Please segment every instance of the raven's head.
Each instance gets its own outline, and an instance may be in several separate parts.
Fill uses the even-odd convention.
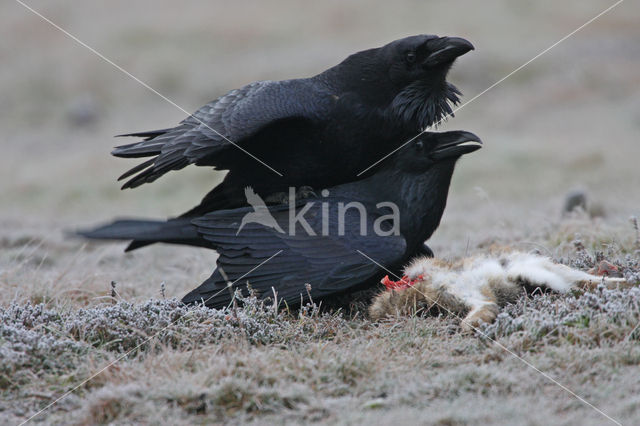
[[[449,185],[457,160],[464,155],[476,151],[482,147],[481,139],[473,133],[465,131],[449,131],[447,132],[424,132],[409,143],[403,146],[383,162],[381,172],[373,174],[372,179],[380,179],[377,183],[382,189],[386,187],[392,188],[392,197],[423,199],[427,193],[426,198],[439,198],[447,193]],[[398,179],[404,183],[399,184],[404,188],[398,193],[397,187],[388,183],[397,181]]]
[[[460,93],[456,87],[446,81],[447,74],[456,58],[474,49],[473,45],[465,39],[454,37],[440,37],[428,35],[418,35],[395,41],[383,47],[380,52],[385,58],[385,62],[389,64],[388,77],[395,87],[396,92],[391,105],[392,117],[398,120],[405,125],[413,126],[417,130],[423,130],[438,123],[452,113],[452,106],[458,103]]]
[[[452,37],[439,37],[432,35],[417,35],[394,41],[380,48],[380,54],[388,65],[389,77],[397,88],[402,88],[417,81],[428,81],[438,85],[443,83],[449,70],[456,58],[474,49],[473,45],[468,41],[462,38]]]
[[[474,49],[473,45],[465,39],[454,37],[440,37],[433,35],[416,35],[397,40],[381,47],[362,51],[351,55],[338,65],[321,74],[323,80],[339,96],[345,92],[353,92],[363,104],[384,112],[388,123],[394,128],[400,127],[405,133],[416,133],[439,122],[452,112],[452,106],[458,103],[460,92],[446,81],[447,74],[456,58]]]
[[[462,155],[476,151],[482,147],[482,143],[479,137],[470,132],[464,131],[451,131],[447,132],[425,132],[404,147],[397,153],[392,161],[397,164],[390,166],[414,174],[419,174],[426,173],[436,165],[442,163],[453,165]]]

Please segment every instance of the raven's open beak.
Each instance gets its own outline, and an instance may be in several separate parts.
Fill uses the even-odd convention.
[[[471,132],[461,131],[452,131],[441,133],[439,136],[440,143],[429,156],[432,160],[440,160],[452,157],[458,157],[476,151],[482,147],[482,143],[479,137]]]
[[[435,66],[441,64],[450,64],[458,57],[474,49],[474,46],[466,39],[455,37],[443,37],[435,39],[429,40],[427,46],[432,53],[427,57],[423,63],[423,66],[428,67]]]

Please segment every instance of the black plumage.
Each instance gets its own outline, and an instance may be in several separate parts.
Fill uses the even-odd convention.
[[[291,186],[328,187],[355,180],[358,173],[427,127],[446,117],[458,101],[459,91],[445,80],[454,59],[474,48],[469,42],[460,38],[420,35],[400,39],[384,46],[355,53],[339,64],[313,77],[281,81],[258,81],[232,91],[201,108],[174,128],[124,135],[143,137],[144,141],[118,146],[112,154],[119,157],[152,157],[121,176],[126,181],[122,188],[132,188],[155,180],[167,172],[193,164],[229,171],[223,182],[209,193],[198,206],[182,216],[193,217],[218,209],[246,206],[243,188],[250,185],[262,197],[286,190]]]
[[[219,252],[217,267],[210,278],[183,298],[184,303],[204,302],[208,306],[219,308],[229,304],[236,289],[246,292],[248,283],[259,297],[267,299],[275,295],[292,306],[310,297],[317,301],[329,296],[357,290],[375,283],[381,269],[366,256],[393,270],[398,270],[408,259],[424,250],[423,244],[437,228],[444,210],[454,165],[459,157],[480,148],[479,138],[468,132],[455,131],[440,133],[426,133],[394,154],[372,175],[362,180],[332,187],[314,197],[295,201],[295,205],[267,205],[249,200],[253,206],[214,211],[195,218],[180,218],[167,221],[121,220],[94,230],[79,233],[89,238],[106,239],[133,239],[143,243],[164,242],[208,247]],[[393,232],[394,219],[388,216],[393,210],[392,206],[379,203],[391,203],[397,207],[397,232]],[[247,221],[248,215],[263,216],[267,210],[270,220]],[[363,207],[364,217],[357,208],[340,209],[355,201]],[[302,215],[306,223],[298,221],[291,222],[292,215]],[[247,190],[247,198],[252,198],[251,191]],[[310,284],[309,294],[305,285]]]

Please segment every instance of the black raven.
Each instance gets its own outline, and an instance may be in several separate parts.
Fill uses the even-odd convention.
[[[312,197],[281,205],[266,206],[251,189],[246,190],[251,207],[214,211],[195,218],[172,219],[168,221],[120,220],[92,231],[80,232],[85,237],[99,239],[133,239],[143,242],[161,242],[203,246],[218,251],[217,267],[210,278],[182,299],[186,304],[204,301],[207,306],[218,308],[228,305],[236,288],[246,293],[248,284],[263,299],[277,294],[278,298],[293,306],[310,297],[317,300],[337,294],[354,291],[375,283],[375,275],[381,270],[368,257],[394,270],[398,269],[411,257],[422,250],[423,244],[437,228],[444,210],[454,166],[460,156],[478,149],[481,145],[478,136],[468,132],[454,131],[441,133],[427,132],[397,152],[372,175],[362,180],[329,188]]]
[[[384,46],[355,53],[339,64],[313,77],[281,81],[258,81],[232,91],[201,108],[174,128],[124,135],[142,137],[143,141],[117,147],[111,154],[120,157],[152,157],[119,177],[127,180],[122,188],[132,188],[155,180],[167,172],[193,164],[229,171],[223,182],[211,191],[198,206],[182,216],[193,217],[219,209],[246,206],[243,189],[249,185],[262,197],[287,191],[290,186],[328,187],[355,180],[357,174],[407,140],[451,113],[460,93],[454,86],[446,82],[446,76],[455,59],[473,49],[472,44],[462,38],[419,35],[396,40]],[[261,165],[256,158],[268,166]]]

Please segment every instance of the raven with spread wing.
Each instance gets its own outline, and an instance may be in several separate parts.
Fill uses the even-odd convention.
[[[232,91],[204,106],[174,128],[124,135],[142,137],[142,141],[120,146],[113,151],[113,155],[126,158],[151,157],[120,177],[127,180],[122,188],[132,188],[155,180],[166,173],[193,164],[229,171],[223,182],[211,191],[198,206],[182,216],[193,217],[219,209],[246,206],[242,190],[249,185],[262,197],[285,191],[292,186],[328,187],[355,180],[358,173],[422,130],[446,117],[458,101],[460,92],[446,81],[446,76],[455,59],[473,49],[472,44],[462,38],[419,35],[396,40],[384,46],[355,53],[339,64],[313,77],[281,81],[258,81]]]
[[[218,308],[226,306],[233,300],[234,291],[238,289],[246,293],[249,284],[260,298],[271,298],[275,292],[279,300],[295,305],[310,297],[316,300],[374,285],[381,269],[374,261],[392,270],[399,270],[408,259],[416,254],[438,226],[445,207],[450,183],[456,161],[463,155],[479,149],[481,145],[478,137],[468,132],[454,131],[441,133],[426,133],[397,152],[372,175],[362,180],[329,188],[316,196],[283,205],[267,206],[269,221],[244,219],[264,208],[259,200],[254,200],[255,206],[213,211],[196,218],[172,219],[168,221],[122,220],[81,234],[88,238],[136,240],[145,243],[161,242],[202,246],[218,251],[217,267],[210,278],[183,298],[184,303],[204,302],[208,306]]]

